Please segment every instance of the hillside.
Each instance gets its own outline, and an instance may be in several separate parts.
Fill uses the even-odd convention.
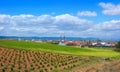
[[[118,71],[119,71],[120,61],[115,59],[114,58],[119,58],[120,58],[120,53],[118,53],[109,49],[90,48],[82,48],[66,46],[62,46],[53,44],[45,43],[38,43],[29,41],[25,42],[27,41],[8,40],[0,40],[0,72],[37,72],[82,72],[95,72],[108,71],[108,72],[112,70],[113,71],[117,70]],[[109,57],[109,59],[107,60],[104,59],[107,58]]]
[[[120,55],[120,53],[118,53],[109,49],[94,48],[81,48],[66,46],[62,46],[53,44],[45,43],[39,43],[28,41],[27,42],[25,41],[9,40],[0,40],[0,46],[3,47],[11,48],[18,49],[30,50],[39,51],[43,51],[47,52],[45,51],[49,52],[60,53],[66,54],[79,55],[83,55],[94,56],[109,57],[115,57]]]

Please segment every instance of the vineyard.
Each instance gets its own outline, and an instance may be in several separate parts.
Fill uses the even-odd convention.
[[[51,72],[57,70],[64,70],[71,69],[82,64],[83,63],[89,62],[90,58],[91,59],[95,57],[82,57],[69,55],[59,54],[44,52],[32,51],[22,50],[12,49],[4,48],[0,48],[0,72]]]

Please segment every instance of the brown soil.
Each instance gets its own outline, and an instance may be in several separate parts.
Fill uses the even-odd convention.
[[[115,60],[111,61],[105,61],[95,64],[97,63],[93,64],[95,63],[82,67],[79,67],[71,71],[72,72],[120,72],[120,60]]]
[[[118,60],[113,60],[109,61],[101,60],[101,58],[92,57],[86,56],[77,56],[61,54],[51,53],[47,52],[35,51],[29,51],[25,50],[13,49],[8,48],[0,47],[0,72],[52,72],[54,70],[65,71],[69,72],[71,69],[71,72],[120,72],[120,61]]]
[[[58,54],[46,52],[36,51],[30,51],[24,50],[12,49],[8,48],[0,47],[0,72],[14,72],[12,71],[19,72],[37,72],[35,71],[40,72],[51,72],[56,69],[58,70],[71,69],[81,64],[82,63],[81,61],[82,59],[87,60],[86,58],[82,58],[79,56],[66,55],[62,54]]]

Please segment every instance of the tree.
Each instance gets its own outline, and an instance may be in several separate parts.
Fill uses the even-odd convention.
[[[116,46],[116,48],[119,48],[120,50],[120,41],[119,41]]]
[[[119,43],[117,43],[115,51],[116,51],[120,52],[120,41],[117,42]]]

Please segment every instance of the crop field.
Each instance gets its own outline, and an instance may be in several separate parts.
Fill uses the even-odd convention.
[[[0,40],[0,46],[3,47],[11,48],[18,49],[29,50],[38,51],[42,51],[56,53],[68,54],[77,55],[83,55],[92,56],[107,57],[111,57],[120,56],[120,53],[118,53],[114,51],[109,49],[95,48],[81,48],[66,46],[62,46],[53,44],[45,43],[38,43],[27,41],[29,42],[24,41],[10,40]]]
[[[61,71],[64,72],[68,72],[72,70],[73,68],[73,72],[78,72],[83,69],[77,69],[75,68],[80,67],[87,64],[89,65],[92,63],[98,63],[102,61],[104,60],[101,58],[107,57],[112,59],[113,58],[120,58],[120,53],[114,51],[109,49],[105,49],[91,48],[80,48],[67,46],[63,46],[47,43],[38,43],[29,41],[25,42],[27,41],[8,40],[0,40],[0,72],[57,72]],[[87,68],[83,70],[83,72],[92,72],[108,70],[108,72],[112,70],[110,69],[114,70],[117,69],[119,72],[120,63],[119,59],[116,63],[116,61],[112,63],[106,64],[107,67],[106,68],[104,63],[101,67],[101,69],[97,69],[96,67],[98,66],[88,68],[86,67],[84,68]],[[116,68],[114,68],[115,65]]]
[[[36,51],[20,50],[15,49],[3,48],[1,46],[0,51],[0,72],[53,72],[57,70],[58,71],[62,70],[71,69],[80,65],[84,63],[90,62],[89,61],[94,59],[94,57],[84,57],[78,56],[68,55],[60,54],[52,53],[44,52]]]

